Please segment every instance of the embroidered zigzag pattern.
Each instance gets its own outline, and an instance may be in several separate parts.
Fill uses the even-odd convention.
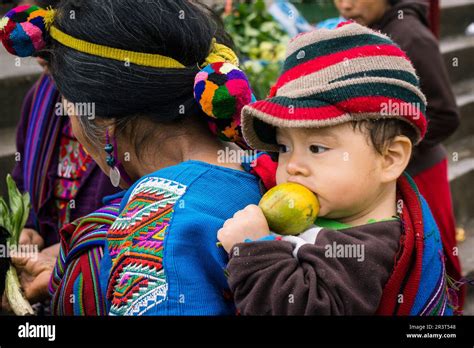
[[[151,308],[166,300],[168,286],[163,265],[163,244],[176,203],[185,193],[186,187],[180,183],[155,177],[144,179],[132,192],[128,202],[123,211],[110,228],[107,234],[110,255],[112,260],[112,268],[107,292],[107,296],[111,303],[110,315],[141,315]]]

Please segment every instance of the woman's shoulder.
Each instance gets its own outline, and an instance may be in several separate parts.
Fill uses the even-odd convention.
[[[139,205],[141,210],[147,206],[154,207],[156,202],[161,201],[161,205],[180,206],[185,205],[188,212],[192,211],[196,213],[226,215],[226,211],[238,210],[249,204],[257,204],[261,196],[258,178],[252,174],[246,172],[197,161],[188,161],[178,165],[162,169],[145,176],[136,182],[124,195],[121,206],[122,215],[133,214]]]
[[[180,164],[162,169],[147,175],[138,180],[127,192],[124,198],[126,200],[140,192],[146,191],[151,192],[157,189],[164,189],[179,194],[189,191],[201,192],[207,196],[222,193],[222,189],[228,192],[233,191],[250,192],[259,192],[258,179],[255,175],[242,171],[198,161],[188,161]]]
[[[192,183],[202,179],[209,180],[211,175],[219,179],[224,177],[239,181],[248,181],[252,182],[256,181],[255,176],[243,170],[239,170],[195,160],[190,160],[179,164],[159,170],[147,176],[148,177],[166,177],[170,179],[182,182],[189,185]]]

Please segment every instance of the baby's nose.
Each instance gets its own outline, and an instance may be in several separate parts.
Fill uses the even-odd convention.
[[[287,173],[292,176],[300,175],[304,176],[308,176],[309,174],[309,170],[307,166],[300,160],[296,159],[292,159],[288,162],[287,167]]]

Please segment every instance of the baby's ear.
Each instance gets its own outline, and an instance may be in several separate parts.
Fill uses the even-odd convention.
[[[382,157],[383,164],[382,169],[382,181],[386,183],[396,181],[400,177],[407,167],[411,157],[412,151],[412,144],[409,138],[403,135],[399,135],[392,139],[389,143],[384,150]]]

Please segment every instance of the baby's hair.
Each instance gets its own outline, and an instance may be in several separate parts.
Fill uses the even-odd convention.
[[[158,54],[173,58],[187,67],[182,69],[153,68],[131,64],[82,53],[51,40],[47,48],[38,54],[49,62],[49,69],[61,93],[68,101],[76,103],[94,103],[96,115],[100,118],[118,121],[122,124],[133,121],[137,117],[147,117],[157,122],[174,122],[189,116],[203,113],[193,96],[194,80],[199,68],[208,56],[213,38],[228,46],[233,46],[222,25],[206,6],[187,0],[149,0],[145,1],[127,0],[62,0],[58,3],[54,25],[67,34],[79,39],[101,45],[131,51]],[[91,139],[98,138],[94,131],[94,122],[83,117],[78,117],[87,135]]]
[[[417,133],[413,126],[407,122],[399,119],[366,119],[359,121],[351,121],[351,123],[353,130],[358,130],[366,134],[377,153],[383,154],[385,150],[390,144],[396,136],[406,136],[411,142],[413,146],[416,143]]]
[[[358,121],[350,121],[349,123],[354,131],[359,131],[366,135],[370,144],[372,145],[377,153],[382,155],[393,139],[398,136],[406,136],[411,142],[413,147],[418,136],[414,127],[407,122],[399,119],[389,118],[381,119],[366,119]],[[276,144],[276,128],[264,123],[255,117],[254,122],[254,126],[263,141],[267,143]],[[274,160],[278,160],[278,153],[276,152],[270,154]]]

